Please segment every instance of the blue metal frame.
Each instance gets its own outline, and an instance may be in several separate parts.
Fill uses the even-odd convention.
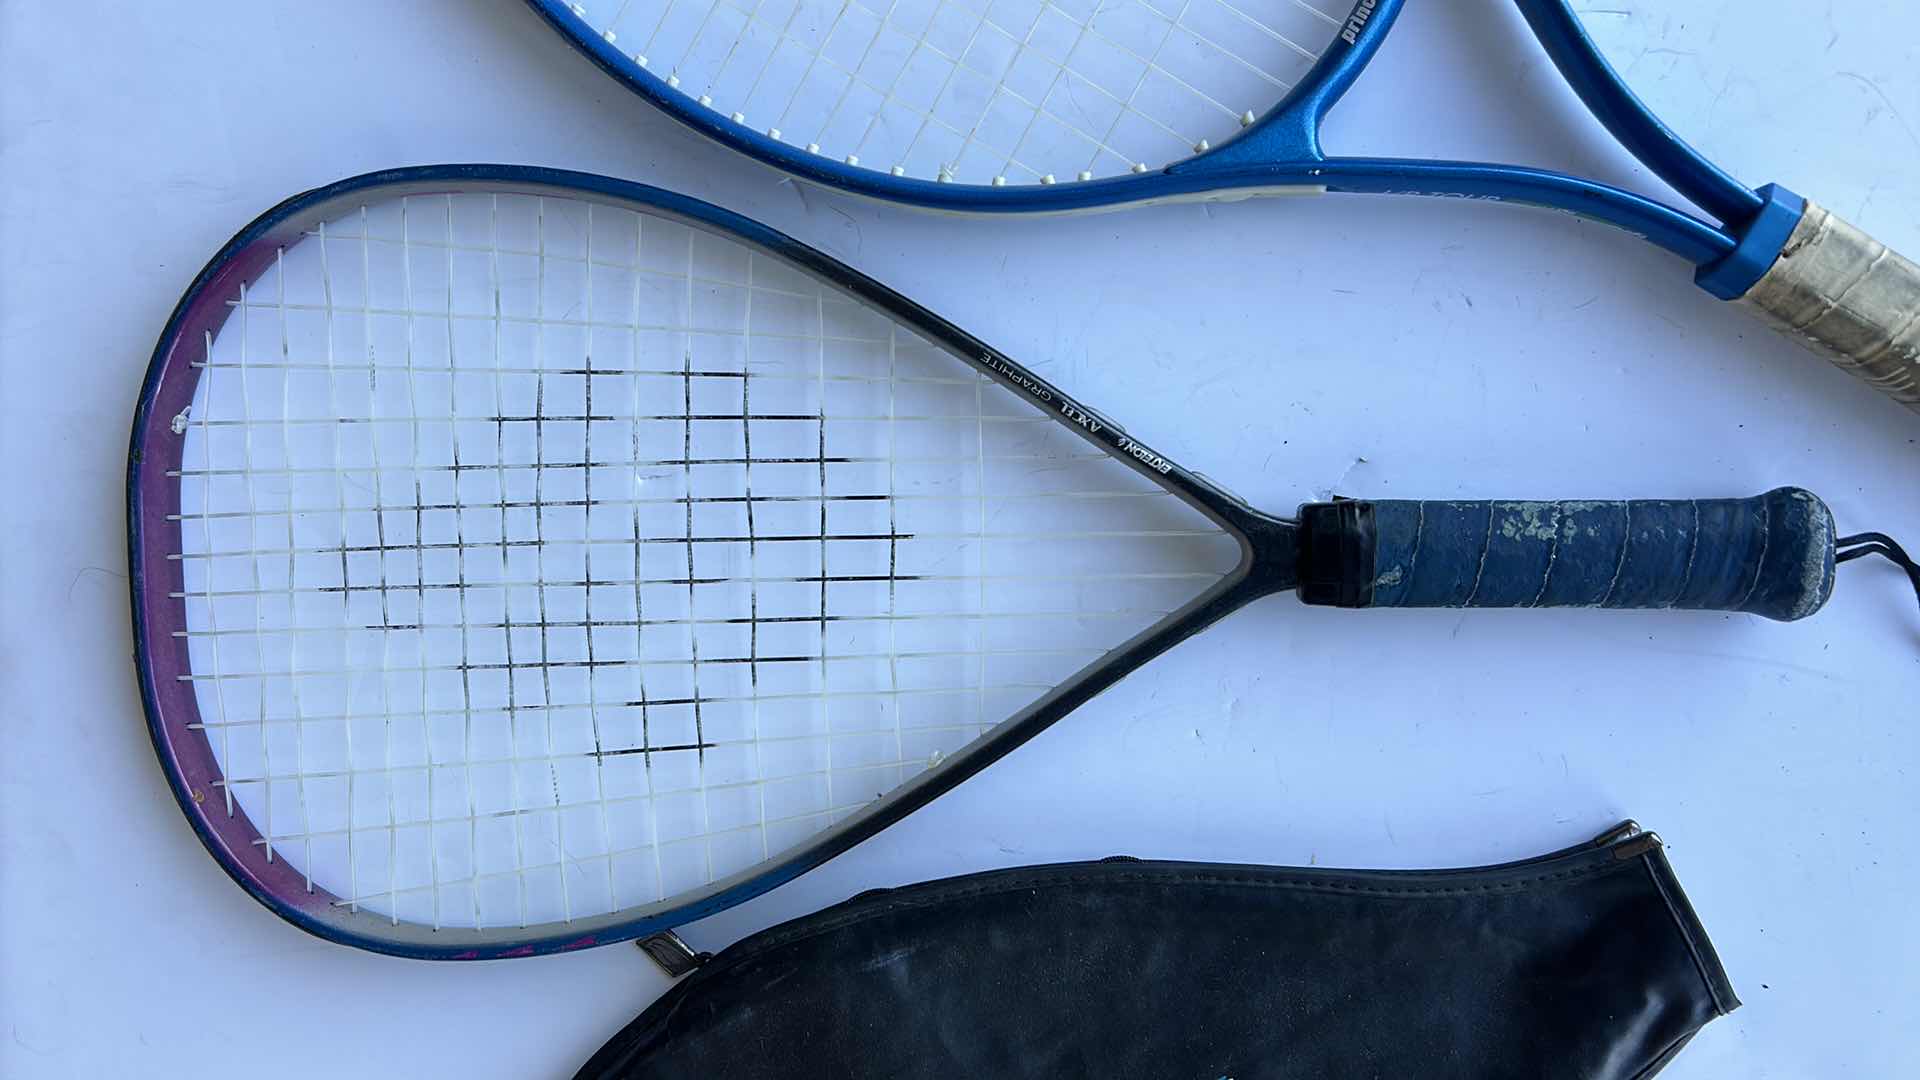
[[[1764,200],[1697,153],[1646,108],[1611,68],[1564,0],[1514,0],[1540,44],[1588,109],[1629,152],[1685,197],[1723,222],[1747,221],[1759,213]]]
[[[1264,188],[1311,187],[1336,192],[1426,195],[1519,203],[1563,210],[1632,232],[1693,262],[1701,286],[1721,298],[1741,297],[1772,264],[1803,205],[1799,197],[1782,188],[1748,189],[1702,157],[1648,111],[1601,56],[1565,0],[1514,0],[1548,55],[1589,109],[1634,156],[1716,220],[1705,220],[1621,188],[1546,170],[1476,162],[1326,157],[1318,133],[1326,115],[1364,69],[1391,27],[1405,0],[1371,0],[1371,15],[1349,41],[1337,37],[1305,79],[1266,116],[1220,146],[1156,172],[1079,182],[998,187],[901,177],[829,159],[753,131],[682,93],[604,40],[562,0],[526,0],[566,38],[631,90],[698,131],[795,175],[859,193],[932,208],[969,212],[1058,212]]]

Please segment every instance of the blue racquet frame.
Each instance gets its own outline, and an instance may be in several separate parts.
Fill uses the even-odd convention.
[[[1404,194],[1511,202],[1561,210],[1623,228],[1696,264],[1696,283],[1720,299],[1741,298],[1771,268],[1805,210],[1804,199],[1779,185],[1750,189],[1704,158],[1649,111],[1606,62],[1565,0],[1514,0],[1542,47],[1588,109],[1634,157],[1715,220],[1705,219],[1619,187],[1547,170],[1491,163],[1327,156],[1319,146],[1323,119],[1364,70],[1400,12],[1404,0],[1358,0],[1372,14],[1333,41],[1304,79],[1273,109],[1227,142],[1157,171],[1077,182],[998,186],[909,178],[849,165],[754,131],[679,91],[597,34],[564,0],[527,0],[565,38],[629,88],[690,127],[794,175],[867,195],[953,212],[1057,212],[1227,194],[1305,188],[1344,193]]]

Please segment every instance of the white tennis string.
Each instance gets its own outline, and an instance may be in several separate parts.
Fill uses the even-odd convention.
[[[534,196],[439,195],[377,202],[313,229],[231,299],[228,322],[209,338],[183,434],[179,560],[192,683],[228,813],[246,813],[266,857],[287,862],[338,903],[416,925],[481,929],[561,922],[656,904],[780,855],[942,759],[1203,591],[1238,563],[1238,544],[1192,509],[905,326],[732,239],[624,208]]]
[[[903,176],[978,184],[1047,184],[1145,171],[1192,156],[1230,136],[1279,103],[1341,31],[1352,0],[582,0],[571,9],[603,39],[701,105],[778,141],[838,160]]]

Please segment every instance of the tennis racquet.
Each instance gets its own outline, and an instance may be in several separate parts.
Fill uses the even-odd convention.
[[[1319,145],[1322,120],[1368,64],[1401,9],[1402,0],[894,0],[729,2],[702,0],[529,0],[554,27],[628,87],[701,132],[793,174],[865,195],[958,211],[1062,211],[1181,199],[1330,191],[1437,196],[1520,203],[1568,211],[1624,228],[1696,264],[1695,282],[1719,299],[1733,301],[1910,408],[1920,409],[1920,268],[1822,207],[1776,184],[1750,189],[1703,158],[1649,112],[1601,57],[1567,0],[1514,0],[1545,51],[1586,106],[1637,159],[1704,213],[1703,217],[1603,183],[1533,168],[1464,162],[1326,156]]]
[[[1877,535],[1836,541],[1826,506],[1796,488],[1747,499],[1656,502],[1324,502],[1287,521],[1250,508],[1008,358],[860,273],[761,225],[693,199],[601,177],[521,166],[419,167],[350,179],[283,202],[239,233],[197,277],[165,327],[139,402],[129,469],[130,554],[138,662],[152,737],[181,807],[211,852],[249,893],[302,928],[338,941],[410,957],[477,958],[552,952],[652,933],[741,901],[821,862],[969,776],[1161,652],[1256,597],[1296,588],[1308,603],[1364,606],[1697,608],[1800,619],[1828,598],[1837,561],[1890,549]]]

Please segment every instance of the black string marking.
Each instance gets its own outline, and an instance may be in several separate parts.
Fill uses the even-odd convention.
[[[544,511],[542,507],[546,474],[544,447],[544,409],[545,371],[539,367],[545,358],[545,326],[543,322],[537,325],[534,337],[535,363],[534,385],[535,389],[533,430],[535,445],[533,472],[535,508],[532,515],[535,537],[535,595],[540,661],[537,666],[541,682],[541,700],[549,705],[553,703],[551,672],[555,665],[551,662],[548,621],[547,590],[544,569]],[[545,201],[538,202],[539,238],[537,308],[543,320],[545,314],[546,236]],[[552,760],[552,714],[550,710],[543,716],[550,782],[554,806],[562,803],[557,767]],[[590,672],[595,665],[590,660],[585,667]],[[564,851],[564,833],[560,833],[560,843]],[[592,579],[589,567],[586,578]]]
[[[754,415],[744,409],[740,416],[721,414],[698,414],[687,416],[668,414],[596,414],[592,412],[589,396],[585,412],[578,415],[554,414],[543,417],[533,415],[515,416],[504,415],[486,418],[489,423],[537,423],[541,421],[600,422],[645,421],[710,421],[731,423],[736,420],[809,422],[816,420],[816,416],[805,414],[776,414]],[[588,382],[594,374],[605,374],[597,372],[586,372]],[[463,420],[458,416],[449,418],[455,421]],[[742,378],[743,383],[749,380]]]
[[[591,553],[589,548],[584,560],[586,585],[584,605],[587,615],[584,633],[586,654],[590,665],[594,660],[594,626],[591,618],[594,578]],[[598,711],[594,706],[591,677],[589,673],[589,704],[588,715],[597,767],[602,764],[602,741]],[[592,533],[592,469],[583,473],[583,496],[586,506],[581,512],[586,516],[583,522],[583,536],[590,537]],[[584,411],[591,418],[593,376],[590,370],[584,378]],[[590,422],[585,425],[583,435],[583,458],[592,461],[591,442],[592,426]],[[604,778],[596,776],[596,791],[600,792],[604,802]],[[611,836],[604,836],[603,844],[611,848]],[[589,269],[588,294],[590,303],[591,291],[591,277]],[[587,358],[589,370],[593,365],[590,354]]]
[[[713,465],[740,465],[815,464],[817,458],[797,457],[786,458],[778,457],[750,460],[740,457],[721,458],[677,459],[634,461],[510,463],[442,465],[439,469],[451,472],[497,470],[503,473],[509,470],[562,470],[645,466],[682,467]],[[237,470],[200,470],[185,475],[237,475]],[[323,470],[279,470],[285,473],[321,473]],[[832,463],[857,463],[855,458],[831,459]],[[693,418],[683,418],[690,423]]]
[[[804,542],[815,543],[825,540],[868,541],[892,541],[912,538],[894,533],[856,533],[821,535],[816,534],[757,536],[749,534],[720,536],[695,536],[690,538],[656,537],[636,538],[638,543],[681,545],[689,542],[700,544]],[[540,547],[545,541],[536,539],[483,541],[466,544],[456,541],[430,543],[342,545],[336,547],[296,548],[284,553],[296,555],[304,553],[321,554],[341,553],[343,561],[349,553],[385,553],[401,551],[458,550],[463,548],[520,547]],[[241,550],[200,552],[198,557],[209,558],[244,556],[269,553]],[[624,538],[619,540],[577,540],[583,547],[598,543],[625,543]],[[566,504],[536,502],[528,505],[535,509],[552,509]],[[590,508],[600,503],[574,500],[573,508]],[[603,584],[607,583],[589,580],[586,584]]]
[[[688,373],[682,378],[683,396],[683,412],[689,419],[683,421],[683,456],[682,465],[686,492],[691,495],[694,489],[692,445],[692,403],[691,350],[689,346],[683,353],[683,366]],[[697,604],[695,560],[693,503],[689,502],[685,510],[685,542],[689,619],[694,617]],[[703,716],[700,705],[698,635],[690,625],[688,634],[691,670],[690,680],[694,693],[693,709],[696,744],[705,744]],[[699,754],[700,765],[704,768],[704,749]]]
[[[667,619],[597,619],[550,621],[547,626],[560,629],[631,627],[642,629],[649,626],[696,625],[766,625],[790,623],[817,623],[820,617],[815,614],[791,616],[739,616],[698,620],[673,618]],[[467,630],[504,629],[507,624],[499,622],[451,624],[390,623],[370,624],[367,629],[385,631],[418,631],[426,629],[460,629]],[[896,614],[890,613],[883,615],[834,615],[827,617],[830,622],[857,622],[902,618]],[[626,583],[601,580],[594,583],[602,585]],[[916,581],[913,575],[889,580]],[[285,628],[296,633],[307,628]],[[835,577],[830,580],[866,580]]]
[[[589,754],[596,759],[596,764],[604,764],[604,759],[639,754],[650,763],[652,754],[692,751],[701,752],[716,745],[712,743],[694,743],[657,747],[644,745],[637,747],[609,750],[602,750],[596,742],[596,748]],[[663,701],[655,704],[670,704]]]
[[[749,579],[749,658],[755,658],[749,665],[749,696],[758,700],[758,556],[751,483],[751,465],[743,466],[744,509],[747,528]],[[740,380],[741,392],[742,457],[750,463],[753,457],[751,446],[752,415],[750,401],[751,379],[744,377]],[[753,710],[753,738],[758,741],[758,707]],[[745,350],[751,343],[750,335],[743,345],[743,368],[748,366]],[[695,635],[700,631],[696,622],[689,630]],[[694,611],[688,610],[689,619],[695,619]],[[755,758],[758,767],[759,755],[757,744]]]
[[[638,542],[643,534],[638,500],[631,503],[631,524],[635,542],[633,550],[633,589],[635,609],[635,655],[638,689],[641,697],[637,703],[641,713],[642,749],[650,747],[650,731],[651,709],[645,682],[645,641],[644,626],[648,624],[644,614],[642,553],[645,547]],[[640,427],[633,424],[630,435],[632,458],[637,462],[641,457]],[[652,793],[651,755],[643,755],[642,762],[647,771],[648,793]],[[639,389],[636,381],[633,387],[634,409],[639,410]],[[641,247],[641,239],[638,233],[640,226],[636,223],[636,252]],[[633,347],[637,351],[637,340]],[[637,297],[638,283],[635,287]]]
[[[819,666],[821,691],[823,695],[829,692],[828,643],[828,532],[828,512],[825,497],[829,489],[825,433],[827,406],[823,384],[819,406],[817,447],[819,492],[822,497],[819,507],[820,560],[820,580],[818,613],[819,633]],[[825,720],[829,735],[827,741],[829,802],[831,798],[831,720]],[[824,346],[821,361],[824,370]]]
[[[849,575],[802,575],[760,579],[766,581],[810,584],[832,582],[871,582],[933,580],[925,575],[899,575],[894,577],[884,574]],[[393,585],[373,584],[350,584],[342,586],[314,586],[312,591],[320,593],[349,593],[383,589],[402,589],[412,591],[429,591],[465,588],[469,586],[455,582]],[[670,578],[637,578],[632,581],[599,580],[592,583],[603,585],[657,585],[686,586],[725,584],[736,580],[728,576],[712,577]],[[550,588],[583,587],[590,583],[584,579],[572,580],[548,580],[540,584]],[[505,589],[513,583],[473,585],[473,588],[497,587]],[[650,625],[667,625],[681,620],[656,620]],[[818,622],[820,616],[809,616],[801,621]],[[912,539],[914,534],[901,534],[900,539]],[[512,625],[529,626],[534,624],[521,623]],[[504,565],[506,548],[502,547]],[[821,538],[807,537],[809,541]],[[490,544],[474,546],[501,546]]]
[[[383,504],[377,507],[347,507],[346,513],[389,513],[533,508],[536,504],[529,500],[506,500],[497,502],[474,501]],[[736,495],[628,500],[616,499],[595,500],[591,505],[605,507],[631,505],[677,505],[689,502],[703,504],[746,503],[749,498]],[[215,513],[170,515],[169,520],[195,520],[229,518],[258,518],[267,514]],[[760,495],[751,500],[760,503],[797,502],[817,502],[821,496],[800,495],[792,496]],[[829,496],[827,501],[844,502],[885,501],[895,497],[884,493]],[[336,512],[336,506],[292,507],[273,511],[271,515]],[[540,505],[548,507],[585,507],[589,503],[584,499],[550,499]],[[632,462],[589,462],[589,468],[629,468]],[[462,465],[448,471],[501,467]],[[386,471],[377,466],[363,471],[377,474]],[[956,496],[947,501],[962,501],[972,497]],[[191,558],[220,553],[196,552]],[[1060,498],[1072,495],[1039,496],[1039,498]],[[764,459],[744,464],[768,463]],[[814,459],[806,459],[802,464],[812,464]]]

